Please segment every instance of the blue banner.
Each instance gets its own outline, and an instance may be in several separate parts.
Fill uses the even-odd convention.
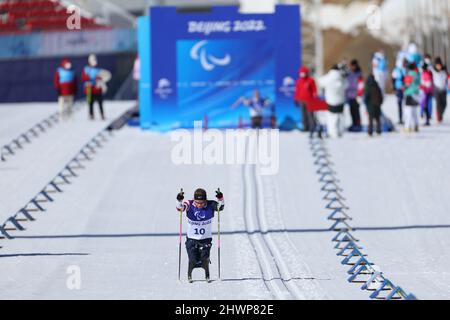
[[[150,43],[149,39],[151,35],[149,27],[150,21],[148,16],[138,17],[138,53],[141,73],[139,81],[139,105],[151,106],[151,56]],[[140,117],[142,121],[140,121],[140,126],[145,129],[151,129],[151,107],[140,108]],[[141,71],[145,69],[145,73]]]
[[[265,102],[262,112],[264,126],[281,126],[286,123],[299,123],[301,113],[293,106],[293,94],[296,76],[301,61],[300,44],[300,11],[298,5],[278,5],[274,14],[239,14],[237,6],[213,7],[210,12],[192,13],[177,12],[175,7],[151,7],[150,18],[151,68],[143,69],[142,73],[151,73],[151,98],[141,104],[141,126],[147,128],[150,122],[154,130],[164,131],[179,128],[192,128],[195,120],[204,120],[209,127],[222,128],[244,127],[250,125],[252,110],[240,99],[244,98],[251,99],[257,90]]]

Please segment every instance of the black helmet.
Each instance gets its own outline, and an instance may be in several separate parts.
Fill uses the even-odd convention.
[[[207,200],[207,194],[205,190],[200,188],[198,189],[194,192],[194,200]]]

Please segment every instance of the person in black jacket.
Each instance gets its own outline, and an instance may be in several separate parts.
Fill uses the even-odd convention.
[[[373,135],[373,128],[374,120],[376,123],[376,130],[377,134],[381,135],[381,106],[383,102],[383,95],[381,89],[378,84],[372,73],[367,79],[365,85],[365,92],[364,99],[367,109],[369,116],[368,134],[371,136]]]

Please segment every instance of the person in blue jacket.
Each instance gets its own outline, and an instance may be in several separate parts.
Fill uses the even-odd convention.
[[[393,71],[392,74],[393,87],[397,98],[398,110],[398,117],[399,119],[398,124],[403,125],[403,111],[404,91],[405,87],[404,80],[407,73],[408,62],[405,58],[397,61],[396,66]]]

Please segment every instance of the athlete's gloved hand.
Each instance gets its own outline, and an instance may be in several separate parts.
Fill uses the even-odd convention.
[[[176,199],[181,202],[182,201],[184,200],[184,192],[180,192],[179,194],[178,192]]]
[[[220,190],[220,189],[216,191],[216,198],[219,200],[223,199],[223,194]]]

